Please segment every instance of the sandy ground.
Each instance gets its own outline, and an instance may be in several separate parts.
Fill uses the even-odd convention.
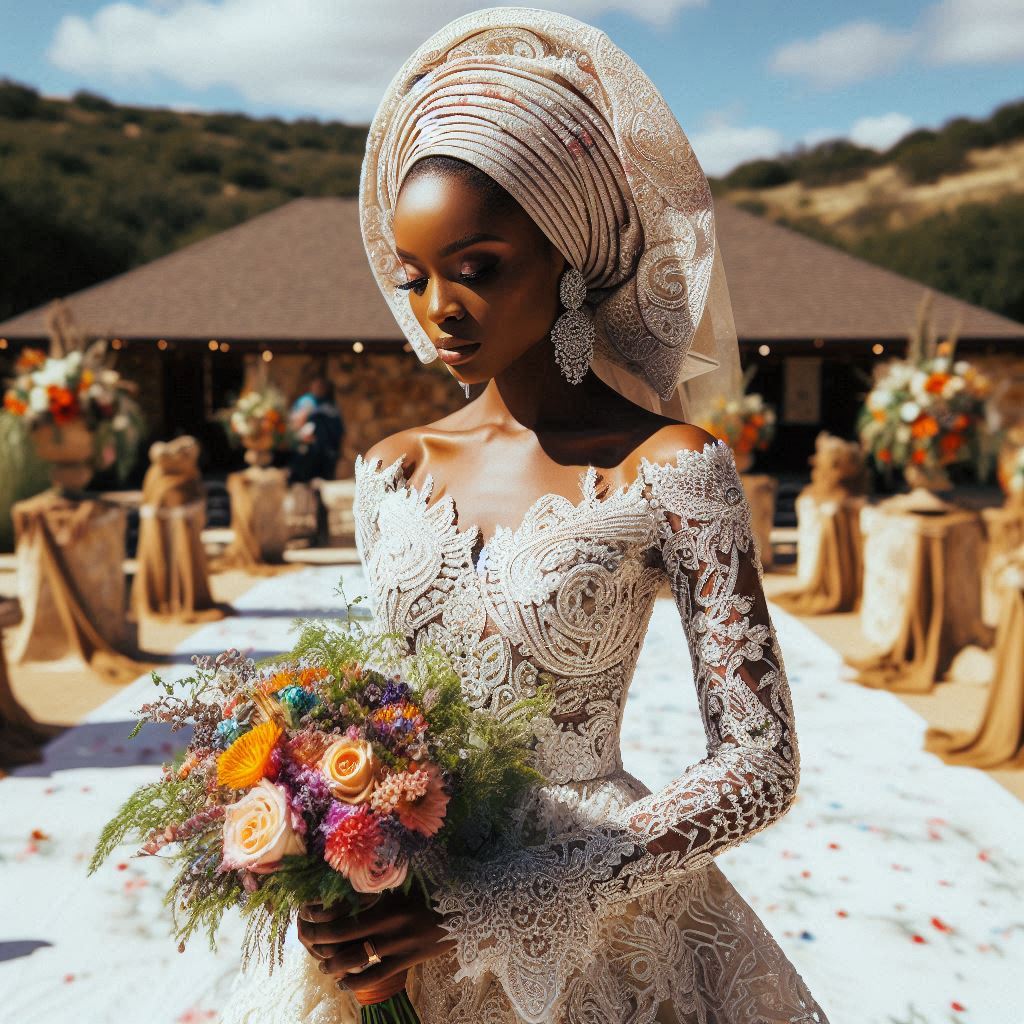
[[[82,670],[54,671],[51,666],[36,664],[8,667],[15,696],[37,721],[63,725],[72,725],[116,693],[118,688]],[[985,701],[990,663],[987,653],[970,647],[959,655],[948,678],[927,695],[896,695],[930,724],[944,728],[968,728],[980,718]],[[865,646],[856,613],[801,618],[802,622],[841,654],[862,652]],[[158,622],[143,622],[139,631],[139,647],[158,655],[169,654],[201,625]],[[234,570],[212,575],[213,596],[219,601],[230,603],[266,576],[257,576]],[[1024,771],[991,771],[986,773],[1024,802]],[[793,586],[793,574],[782,571],[766,574],[765,585],[768,596]],[[0,572],[0,594],[14,594],[13,574]],[[309,561],[323,562],[330,552],[309,552]],[[341,562],[354,559],[354,551],[338,552]],[[281,566],[281,572],[292,571],[294,565]]]

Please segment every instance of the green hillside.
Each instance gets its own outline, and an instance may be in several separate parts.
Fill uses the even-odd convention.
[[[96,95],[79,92],[70,102],[43,98],[26,86],[0,80],[0,319],[86,286],[246,220],[298,196],[355,195],[367,127],[309,120],[257,119],[238,114],[202,114],[115,105]]]
[[[87,286],[262,213],[297,196],[355,195],[367,127],[331,122],[195,113],[117,105],[85,91],[68,101],[45,98],[27,86],[0,79],[0,319]],[[768,160],[751,161],[712,183],[715,194],[948,292],[1017,319],[1024,319],[1024,114],[1024,101],[1003,105],[987,119],[955,118],[937,131],[916,130],[882,154],[838,139]]]

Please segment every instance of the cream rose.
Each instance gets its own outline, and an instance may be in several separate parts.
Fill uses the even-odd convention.
[[[368,800],[375,785],[377,766],[371,743],[366,740],[343,738],[333,743],[324,753],[320,762],[320,769],[325,777],[332,795],[342,802],[350,804],[360,804]]]
[[[355,890],[362,893],[375,893],[398,887],[404,882],[407,872],[407,860],[377,860],[367,862],[354,864],[348,875],[349,881]]]
[[[285,856],[306,853],[305,841],[295,830],[295,817],[282,787],[264,778],[239,800],[225,808],[223,865],[230,869],[243,869],[257,873],[269,873],[277,869]]]

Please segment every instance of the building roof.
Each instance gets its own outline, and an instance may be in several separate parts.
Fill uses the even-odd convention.
[[[362,243],[356,198],[300,198],[227,230],[72,295],[66,299],[77,323],[94,336],[129,339],[218,340],[266,342],[401,341],[400,332],[371,274]],[[904,339],[914,320],[925,286],[719,200],[716,204],[718,231],[740,341],[839,339],[867,341]],[[933,324],[943,334],[959,319],[962,340],[1024,340],[1024,325],[938,292],[933,307]],[[0,323],[0,336],[14,340],[47,338],[45,305]]]

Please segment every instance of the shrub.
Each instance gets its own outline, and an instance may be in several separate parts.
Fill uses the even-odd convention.
[[[778,160],[761,159],[743,163],[727,175],[724,180],[728,187],[735,189],[744,188],[758,189],[775,187],[792,181],[794,176],[790,168]]]
[[[16,120],[21,120],[31,118],[37,115],[40,104],[40,98],[38,92],[32,88],[9,79],[0,79],[0,116]]]
[[[1024,136],[1024,100],[1003,105],[996,110],[990,120],[994,137],[997,142],[1011,142]]]
[[[81,109],[89,111],[102,112],[110,112],[115,110],[115,106],[111,101],[99,94],[86,90],[80,90],[75,92],[72,98],[72,102]]]
[[[175,170],[187,174],[218,174],[222,167],[222,157],[212,149],[198,148],[186,143],[179,146],[171,151],[169,157],[171,165]]]
[[[239,160],[225,167],[224,174],[227,180],[243,188],[258,190],[267,189],[271,184],[271,179],[265,168],[250,160]]]
[[[957,172],[965,168],[967,164],[965,147],[943,137],[936,137],[932,139],[924,139],[902,148],[895,161],[896,165],[911,184],[922,184],[936,181],[945,175]]]

